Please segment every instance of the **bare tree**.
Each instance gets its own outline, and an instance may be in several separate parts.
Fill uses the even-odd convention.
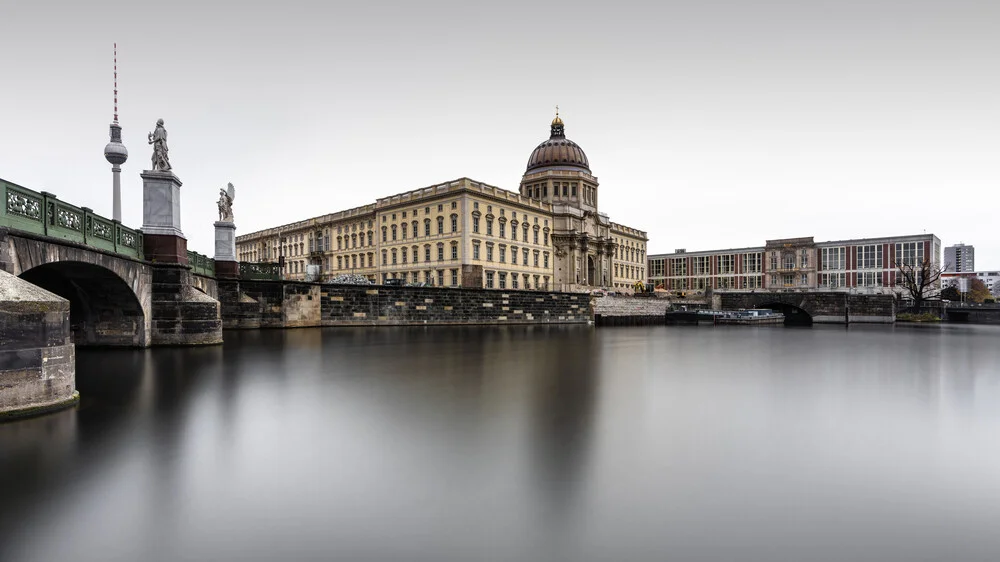
[[[941,266],[935,266],[929,259],[915,260],[904,260],[894,262],[897,270],[896,286],[902,289],[904,296],[908,296],[913,302],[914,307],[918,312],[925,301],[939,296],[938,283],[942,273],[947,269],[947,265]]]

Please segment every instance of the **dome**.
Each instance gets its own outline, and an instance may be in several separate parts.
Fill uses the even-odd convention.
[[[530,155],[525,173],[547,168],[562,169],[578,169],[590,173],[589,162],[582,148],[574,142],[565,137],[563,120],[557,115],[551,124],[550,138],[538,145]]]

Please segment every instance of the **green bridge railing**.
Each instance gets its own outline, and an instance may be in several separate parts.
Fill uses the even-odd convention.
[[[187,251],[188,261],[193,273],[209,277],[215,277],[215,260],[199,253],[190,250]]]
[[[15,229],[78,243],[97,249],[143,260],[143,236],[140,230],[128,228],[120,223],[96,214],[89,208],[75,206],[60,200],[51,193],[34,191],[0,179],[0,194],[4,203],[0,206],[0,225]]]
[[[240,278],[247,280],[280,280],[280,267],[278,263],[266,263],[240,262]]]

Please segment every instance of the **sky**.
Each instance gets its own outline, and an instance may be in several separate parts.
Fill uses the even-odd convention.
[[[1000,178],[1000,2],[993,0],[742,1],[578,2],[286,2],[5,2],[0,8],[0,177],[111,217],[113,178],[103,155],[112,114],[112,43],[118,43],[119,118],[130,157],[122,171],[123,223],[142,226],[141,170],[149,167],[151,151],[145,136],[164,118],[173,170],[181,180],[182,227],[190,249],[212,255],[219,188],[235,184],[234,216],[240,234],[373,202],[380,197],[465,177],[516,191],[532,149],[547,138],[556,103],[566,124],[566,135],[583,147],[600,182],[599,206],[613,221],[647,231],[649,254],[763,245],[766,239],[806,236],[827,240],[933,232],[946,244],[975,244],[978,269],[1000,268],[997,212]]]

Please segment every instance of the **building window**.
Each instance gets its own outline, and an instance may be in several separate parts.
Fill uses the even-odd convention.
[[[429,218],[424,220],[424,235],[427,236],[431,236],[431,222]]]
[[[351,256],[352,260],[352,268],[357,268],[358,264],[358,257],[355,253]],[[369,260],[369,266],[371,266],[371,257]],[[362,258],[362,267],[363,265],[363,256]]]
[[[511,250],[511,264],[513,265],[517,265],[518,255],[518,250],[516,247],[512,247]],[[512,234],[514,232],[513,228],[512,230]]]
[[[443,244],[438,244],[437,251],[437,260],[439,261],[443,261],[444,259],[444,249]]]
[[[451,285],[453,286],[457,286],[459,285],[458,278],[458,270],[456,269],[451,269]]]
[[[527,266],[529,263],[529,249],[525,248],[523,250],[522,248],[522,253],[523,259],[522,264]]]
[[[417,246],[416,246],[411,247],[413,259],[413,263],[418,263],[419,255],[419,250]]]
[[[458,244],[456,243],[452,243],[451,248],[451,259],[453,260],[457,260],[458,258]]]
[[[500,221],[499,226],[499,237],[501,238],[505,238],[506,236],[506,223]]]
[[[397,227],[394,223],[391,227],[391,240],[396,242],[397,238]]]
[[[387,242],[387,227],[383,226],[382,229],[382,242],[385,243]]]
[[[506,261],[506,246],[500,244],[499,249],[499,262],[501,263],[505,263]]]
[[[777,252],[771,252],[769,256],[769,270],[778,270],[778,261]]]
[[[473,217],[472,222],[473,220],[473,233],[479,233],[479,217]]]
[[[883,247],[880,243],[879,245],[865,245],[857,247],[857,259],[858,257],[857,269],[882,269],[883,256],[882,254]]]
[[[458,228],[458,216],[452,213],[451,218],[451,232],[453,233],[457,232]]]
[[[518,276],[516,273],[512,273],[511,276],[511,288],[514,289],[518,289]]]
[[[924,260],[924,243],[922,242],[914,242],[900,243],[896,244],[896,259],[899,264],[908,267],[914,267],[920,265]]]
[[[549,254],[548,252],[544,252],[543,259],[544,264],[543,267],[548,269],[549,265]]]
[[[516,242],[517,238],[517,228],[516,223],[512,223],[511,226],[511,240]]]
[[[339,256],[337,258],[337,268],[338,270],[342,269],[342,258],[343,257]]]
[[[533,233],[533,243],[537,245],[538,243],[539,245],[539,232],[536,228]]]
[[[437,216],[437,231],[439,235],[444,233],[444,217],[439,216],[438,218]]]
[[[783,269],[795,269],[795,256],[793,252],[789,251],[782,254],[782,265]]]
[[[397,250],[392,248],[391,252],[392,260],[392,264],[395,265],[397,264]]]
[[[494,272],[488,271],[486,273],[486,288],[490,289],[494,288]]]
[[[735,259],[733,254],[724,254],[718,256],[718,274],[731,274],[735,272]]]
[[[428,243],[424,248],[425,248],[425,253],[424,251],[425,257],[424,259],[426,263],[427,262],[431,261],[431,247]]]
[[[543,237],[543,244],[544,246],[548,246],[549,244],[549,234],[548,232],[544,232]]]
[[[808,276],[805,272],[801,274],[800,284],[804,286],[808,285]]]
[[[401,262],[406,265],[407,261],[408,253],[407,248],[402,248],[401,251]]]
[[[489,219],[487,219],[486,224],[486,233],[489,237],[493,235],[493,221]]]
[[[382,253],[382,265],[385,266],[387,265],[387,258],[388,254],[386,250],[383,250]]]
[[[533,266],[535,267],[539,267],[539,252],[540,251],[536,250],[533,253]]]
[[[480,258],[480,244],[478,243],[474,243],[473,246],[473,259],[475,260],[479,260]]]
[[[809,251],[806,249],[802,249],[800,252],[800,267],[805,268],[809,268]]]
[[[493,246],[491,245],[487,245],[487,256],[486,260],[489,262],[493,262]]]
[[[878,287],[882,286],[882,273],[879,271],[869,271],[861,272],[859,271],[856,278],[858,287]]]
[[[833,247],[829,248],[821,248],[821,270],[842,270],[846,269],[845,264],[845,247]],[[832,285],[835,286],[843,286],[843,282],[839,285]]]
[[[499,278],[499,288],[501,289],[506,289],[507,273],[505,272],[499,272],[498,276]]]
[[[761,253],[748,253],[743,255],[744,260],[743,269],[744,273],[761,273]]]
[[[443,287],[444,285],[444,270],[438,270],[437,273],[437,285]]]
[[[411,222],[412,228],[412,237],[417,239],[418,235],[418,222],[416,221]],[[416,214],[415,212],[414,215]]]
[[[696,256],[692,258],[693,271],[693,275],[710,275],[710,256]]]

